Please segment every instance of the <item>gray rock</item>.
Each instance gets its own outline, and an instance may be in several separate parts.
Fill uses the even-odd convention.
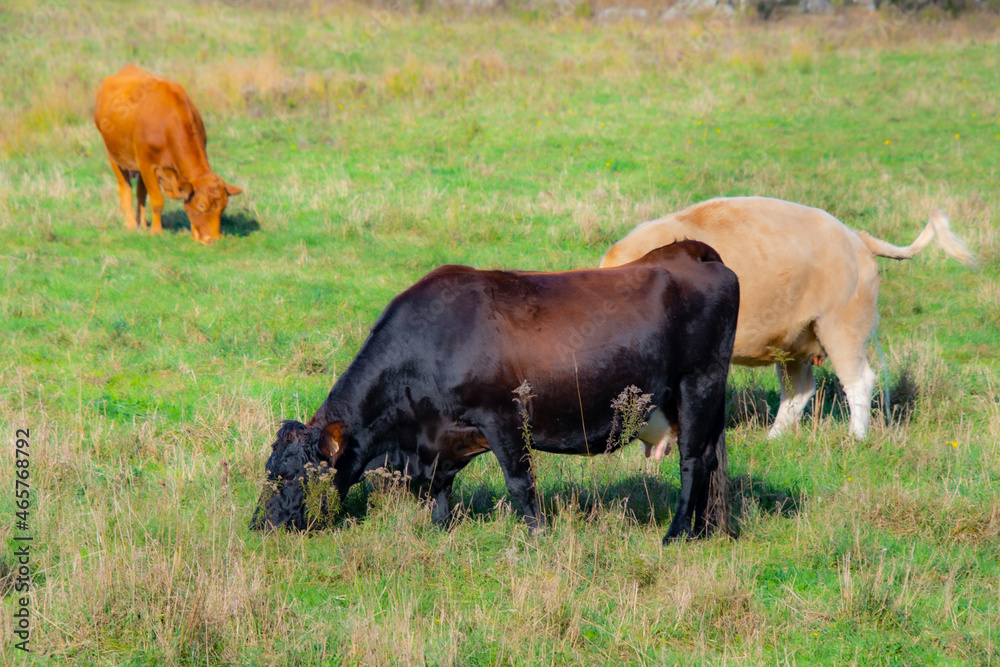
[[[799,7],[804,14],[827,14],[833,12],[833,6],[829,0],[800,0]]]

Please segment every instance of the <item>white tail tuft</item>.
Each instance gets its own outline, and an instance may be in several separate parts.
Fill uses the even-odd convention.
[[[929,224],[933,225],[937,235],[937,241],[948,256],[971,268],[977,268],[977,262],[964,241],[951,231],[950,221],[946,213],[937,207],[931,211]]]
[[[949,218],[943,210],[936,208],[931,211],[928,223],[917,238],[909,246],[903,247],[896,246],[861,231],[855,230],[866,246],[874,255],[899,260],[912,258],[927,246],[936,235],[938,243],[948,256],[971,268],[977,268],[976,260],[963,240],[951,230]]]

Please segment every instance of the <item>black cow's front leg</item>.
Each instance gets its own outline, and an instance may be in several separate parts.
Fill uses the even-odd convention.
[[[432,508],[432,520],[438,525],[442,527],[446,527],[450,526],[451,516],[450,496],[451,490],[451,484],[449,483],[446,488],[441,488],[429,498]]]
[[[535,478],[530,450],[520,438],[515,421],[511,420],[511,424],[504,424],[500,418],[493,418],[488,425],[480,429],[498,460],[504,475],[508,492],[521,505],[526,523],[533,533],[544,529],[546,522],[544,515],[539,508]]]

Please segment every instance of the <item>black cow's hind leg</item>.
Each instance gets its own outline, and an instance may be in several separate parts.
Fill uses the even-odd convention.
[[[717,466],[716,445],[724,431],[725,376],[721,382],[710,375],[692,375],[681,379],[678,416],[678,448],[680,457],[681,495],[674,518],[664,538],[664,542],[683,536],[702,537],[707,533],[706,516],[710,476]]]
[[[707,476],[704,463],[700,456],[683,456],[684,449],[681,445],[682,454],[680,461],[681,483],[681,494],[674,518],[664,538],[665,542],[684,536],[700,537],[704,529],[704,513],[707,502]]]

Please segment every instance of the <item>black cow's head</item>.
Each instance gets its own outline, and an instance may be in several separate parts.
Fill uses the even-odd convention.
[[[289,420],[282,423],[272,447],[272,452],[266,464],[265,486],[251,522],[251,528],[258,530],[283,526],[305,530],[337,510],[340,497],[334,485],[334,463],[341,448],[341,423],[336,423],[323,428]]]

